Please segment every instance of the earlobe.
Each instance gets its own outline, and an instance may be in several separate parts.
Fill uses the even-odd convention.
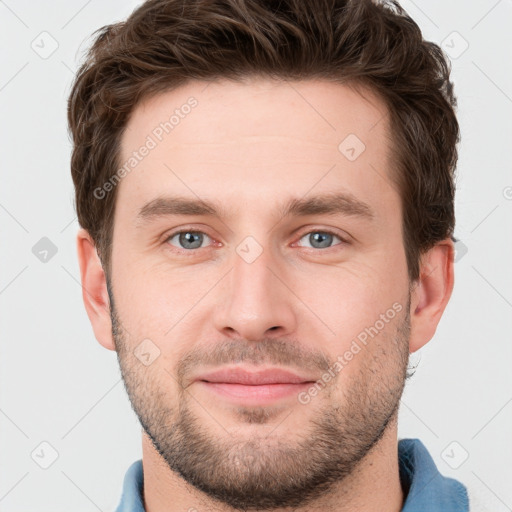
[[[101,345],[110,350],[115,350],[115,346],[112,335],[112,324],[110,314],[110,303],[106,283],[105,274],[93,240],[89,234],[85,229],[80,229],[77,234],[77,250],[80,269],[83,301],[96,338]]]
[[[411,293],[411,309],[410,314],[411,322],[410,345],[410,353],[414,352],[424,346],[434,336],[438,324],[449,300],[454,286],[454,270],[453,266],[454,256],[454,246],[451,239],[446,239],[439,243],[423,255],[420,267],[420,278],[415,284]]]

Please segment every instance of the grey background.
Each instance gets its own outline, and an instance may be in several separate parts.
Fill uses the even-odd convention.
[[[0,512],[63,511],[90,512],[114,510],[119,500],[126,467],[141,456],[140,428],[125,393],[114,353],[103,349],[95,339],[82,302],[75,239],[78,226],[73,207],[73,191],[69,168],[70,145],[66,123],[66,101],[74,71],[94,29],[125,18],[139,2],[88,0],[35,2],[9,0],[0,2],[0,36],[3,40],[0,91],[2,163],[1,167],[0,214],[3,245],[0,284],[1,341],[0,374]],[[465,482],[475,500],[474,510],[504,512],[512,509],[512,371],[512,271],[512,205],[511,146],[512,140],[511,1],[403,1],[402,5],[419,24],[426,38],[441,44],[451,56],[462,136],[458,169],[456,209],[458,246],[455,290],[433,340],[412,358],[420,363],[415,375],[406,387],[401,406],[399,437],[419,437],[431,452],[441,472]]]

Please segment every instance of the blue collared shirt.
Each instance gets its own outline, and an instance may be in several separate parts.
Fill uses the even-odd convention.
[[[466,487],[457,480],[443,476],[438,470],[431,456],[421,441],[417,439],[401,439],[398,444],[399,473],[405,501],[401,512],[469,512],[469,501]],[[129,467],[124,478],[122,497],[115,512],[145,512],[142,496],[143,488],[143,471],[142,460],[138,460]]]

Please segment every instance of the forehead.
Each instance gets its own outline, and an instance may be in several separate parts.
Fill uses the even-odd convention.
[[[364,140],[372,131],[372,140],[387,129],[387,109],[381,99],[369,89],[361,86],[356,90],[355,85],[335,83],[321,80],[293,81],[272,81],[259,78],[251,78],[242,83],[225,80],[207,83],[194,81],[174,90],[158,94],[136,105],[125,130],[122,141],[125,149],[137,145],[141,135],[157,132],[160,126],[164,131],[163,136],[173,134],[166,143],[211,143],[223,141],[234,141],[232,137],[282,136],[288,133],[295,137],[304,137],[308,142],[329,145],[337,142],[346,130],[351,130]]]
[[[290,82],[252,79],[242,83],[227,81],[209,82],[191,82],[175,90],[159,94],[140,103],[134,110],[121,139],[120,164],[125,170],[119,185],[118,200],[124,203],[132,215],[137,207],[166,192],[188,196],[237,198],[241,201],[251,201],[254,206],[261,204],[276,191],[290,197],[302,196],[314,188],[316,192],[330,192],[334,188],[358,195],[373,195],[373,203],[389,201],[390,185],[388,156],[391,142],[387,109],[380,98],[367,89],[362,89],[364,96],[348,85],[316,80]]]

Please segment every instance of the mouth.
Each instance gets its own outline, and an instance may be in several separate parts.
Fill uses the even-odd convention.
[[[303,376],[287,370],[275,368],[269,368],[262,371],[252,372],[239,367],[223,369],[199,376],[195,381],[208,391],[229,400],[248,405],[253,405],[267,403],[281,399],[292,397],[313,384],[316,380],[309,376]]]

